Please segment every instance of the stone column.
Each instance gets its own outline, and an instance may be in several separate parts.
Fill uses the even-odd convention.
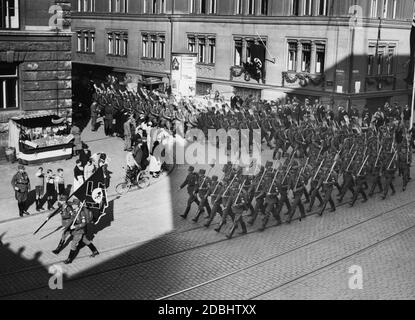
[[[312,40],[311,47],[311,54],[310,69],[310,73],[313,74],[315,73],[316,69],[316,62],[317,56],[316,52],[317,48],[316,43],[313,41]]]
[[[245,63],[247,62],[247,42],[245,38],[242,38],[242,62]]]
[[[297,44],[297,61],[296,72],[301,72],[302,66],[302,44],[300,40]]]

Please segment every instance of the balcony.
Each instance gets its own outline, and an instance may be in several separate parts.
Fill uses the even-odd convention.
[[[282,87],[301,87],[303,88],[311,85],[315,87],[320,87],[318,86],[325,87],[325,74],[313,74],[305,72],[282,72]]]
[[[364,91],[367,92],[373,91],[388,90],[396,90],[396,86],[397,78],[395,74],[391,75],[382,75],[366,76],[365,80],[365,84]]]

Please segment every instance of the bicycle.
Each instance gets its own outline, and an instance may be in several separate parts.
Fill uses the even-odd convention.
[[[138,171],[136,170],[132,171],[127,171],[126,174],[125,181],[121,183],[118,184],[115,189],[118,194],[122,196],[126,194],[130,191],[132,187],[137,186],[139,190],[140,189],[144,189],[147,188],[150,184],[150,176],[148,172],[146,171],[141,171],[137,174],[133,171]],[[125,169],[125,167],[122,168]]]

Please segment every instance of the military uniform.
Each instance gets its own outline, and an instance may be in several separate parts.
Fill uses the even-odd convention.
[[[69,228],[71,232],[72,238],[71,246],[71,250],[68,257],[64,264],[70,264],[74,259],[78,250],[79,250],[79,245],[81,242],[86,245],[90,249],[92,253],[91,257],[94,257],[99,254],[99,253],[95,246],[86,237],[86,231],[88,220],[88,216],[90,213],[86,207],[83,207],[72,213],[75,214],[74,221]],[[75,200],[73,204],[79,205],[79,200]]]
[[[113,129],[114,111],[111,102],[109,102],[109,103],[105,105],[104,112],[104,129],[105,133],[107,136],[111,136],[113,133]]]
[[[351,170],[346,170],[343,175],[343,183],[341,191],[339,195],[338,202],[342,202],[343,199],[348,190],[352,193],[353,197],[355,192],[353,186],[354,188],[354,184],[353,173]]]
[[[185,212],[181,217],[185,219],[186,219],[188,214],[190,211],[192,203],[195,202],[199,207],[200,203],[200,202],[197,196],[196,192],[198,188],[198,176],[194,171],[194,167],[190,166],[188,170],[188,175],[186,179],[180,187],[180,189],[182,189],[187,186],[187,189],[189,197],[187,202],[187,206]]]
[[[368,200],[367,197],[367,196],[364,190],[365,189],[364,186],[366,182],[367,177],[366,176],[366,170],[367,169],[363,168],[361,173],[356,176],[355,180],[355,184],[356,188],[354,192],[352,200],[350,204],[350,207],[353,207],[357,199],[359,194],[361,194],[363,198],[363,201],[361,202],[365,202]]]
[[[369,197],[372,197],[375,191],[376,187],[378,187],[380,192],[383,192],[383,187],[381,177],[381,166],[377,165],[373,167],[371,172],[370,177],[372,181],[372,185],[369,190]]]
[[[238,180],[236,179],[233,183],[226,188],[225,188],[224,192],[221,197],[223,208],[223,212],[219,226],[214,230],[219,233],[221,229],[227,222],[229,216],[232,220],[234,215],[232,209],[233,202],[239,190],[238,187]]]
[[[27,201],[30,188],[30,182],[29,178],[27,174],[24,170],[24,166],[20,165],[18,167],[19,171],[14,175],[11,181],[11,184],[15,192],[15,198],[18,202],[19,214],[21,218],[24,214],[29,215],[27,211]]]
[[[212,178],[212,182],[210,186],[209,194],[211,197],[211,204],[212,206],[211,211],[204,226],[207,228],[210,226],[217,213],[219,213],[221,217],[223,213],[221,205],[222,201],[220,196],[224,191],[224,186],[222,182],[218,181],[218,177],[217,176],[213,176]]]
[[[396,169],[397,171],[395,160],[394,160],[389,163],[391,163],[389,167],[387,167],[384,171],[384,189],[382,197],[382,200],[384,200],[388,194],[389,188],[392,190],[392,194],[393,196],[396,192],[393,184],[393,180],[395,177]],[[394,156],[393,154],[392,157]]]
[[[296,211],[297,207],[299,208],[300,212],[300,221],[306,217],[305,212],[304,206],[301,199],[304,193],[304,191],[305,187],[303,178],[302,178],[300,174],[298,181],[298,183],[294,182],[292,185],[292,189],[294,196],[294,198],[290,213],[289,213],[287,221],[288,224],[291,223],[293,217]]]
[[[335,182],[333,177],[331,176],[327,178],[326,179],[322,184],[323,200],[323,204],[321,208],[319,215],[322,216],[323,213],[327,206],[327,204],[330,204],[331,208],[331,212],[334,212],[336,209],[335,204],[332,197],[332,194]],[[325,173],[328,174],[328,172]]]
[[[55,255],[58,255],[62,250],[65,242],[67,238],[71,235],[71,231],[70,228],[74,218],[75,218],[76,214],[73,209],[67,202],[67,196],[65,195],[61,196],[59,200],[60,204],[60,208],[61,220],[63,231],[61,239],[56,249],[52,251]]]
[[[200,200],[198,211],[193,221],[197,222],[200,216],[204,211],[206,209],[209,217],[211,214],[211,208],[208,200],[211,181],[210,178],[205,176],[206,172],[204,169],[200,169],[199,175],[198,188],[196,192],[199,196]]]
[[[398,155],[398,165],[402,175],[403,185],[403,191],[405,191],[410,178],[410,167],[412,160],[412,155],[410,151],[410,147],[403,145],[402,145],[401,149]]]
[[[265,207],[261,225],[259,231],[264,231],[271,215],[274,217],[277,222],[277,225],[281,225],[281,220],[280,215],[277,209],[279,206],[278,192],[277,185],[274,178],[275,173],[274,175],[271,171],[271,174],[266,177],[265,186],[263,191],[264,203],[264,207]]]
[[[238,190],[236,188],[231,191],[233,193],[230,199],[228,204],[232,212],[233,218],[233,222],[231,228],[226,236],[229,239],[231,239],[237,227],[240,226],[242,230],[240,234],[247,234],[247,229],[245,223],[243,219],[243,214],[248,208],[247,203],[248,199],[248,195],[244,189],[245,180]],[[230,202],[232,199],[232,203]]]
[[[324,181],[324,177],[321,173],[317,175],[315,179],[312,179],[310,183],[311,187],[310,192],[310,203],[307,212],[311,212],[316,198],[319,200],[319,206],[320,208],[323,204],[323,200],[320,193],[319,189],[320,189]]]

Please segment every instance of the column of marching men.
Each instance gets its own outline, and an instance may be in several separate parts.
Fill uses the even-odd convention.
[[[221,217],[215,231],[219,233],[228,222],[231,226],[226,234],[226,238],[232,238],[235,230],[240,226],[242,235],[247,233],[247,224],[252,227],[256,220],[260,219],[259,231],[263,231],[273,216],[277,226],[283,224],[283,217],[286,216],[286,223],[290,223],[299,210],[301,220],[306,218],[306,212],[312,212],[318,199],[318,214],[322,216],[328,205],[332,213],[350,192],[350,207],[354,206],[360,195],[364,203],[379,190],[382,200],[386,199],[391,190],[391,195],[395,195],[395,177],[398,172],[402,179],[402,191],[405,191],[410,178],[410,169],[412,161],[412,145],[411,137],[406,130],[401,131],[402,126],[392,121],[389,124],[364,130],[358,125],[332,122],[332,125],[318,126],[311,121],[304,121],[301,125],[293,126],[287,129],[282,125],[276,128],[276,132],[264,130],[270,138],[266,139],[268,144],[275,143],[274,155],[280,160],[267,162],[264,166],[256,165],[256,174],[247,174],[245,168],[229,163],[224,166],[222,180],[216,175],[210,177],[203,168],[198,172],[190,165],[188,176],[180,188],[186,188],[189,196],[184,214],[180,216],[186,220],[194,203],[198,206],[193,221],[198,222],[202,213],[206,219],[204,226],[208,229],[217,215]],[[281,155],[286,156],[284,162],[281,161]],[[333,195],[336,188],[338,195]]]

